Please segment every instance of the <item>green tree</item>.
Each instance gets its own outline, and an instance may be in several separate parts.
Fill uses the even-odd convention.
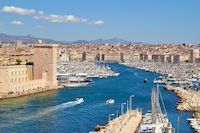
[[[16,59],[17,66],[18,65],[20,65],[22,61],[20,59]]]

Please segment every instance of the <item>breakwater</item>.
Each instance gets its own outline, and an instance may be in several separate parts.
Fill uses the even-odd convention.
[[[200,111],[200,92],[198,91],[197,91],[190,89],[187,90],[180,87],[168,86],[166,86],[165,89],[168,90],[175,92],[178,97],[180,98],[177,104],[176,108],[179,110],[183,111],[198,112]]]

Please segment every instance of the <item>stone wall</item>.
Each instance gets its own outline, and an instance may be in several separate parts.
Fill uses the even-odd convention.
[[[51,83],[53,87],[57,86],[57,74],[56,70],[57,60],[57,45],[38,44],[37,44],[35,44],[34,47],[34,54],[33,58],[34,68],[34,80],[37,79],[42,79],[42,74],[45,73],[46,73],[47,78],[47,82]]]
[[[45,88],[45,83],[46,83],[45,79],[32,80],[32,66],[30,65],[14,65],[10,66],[0,66],[0,74],[1,72],[0,81],[0,95],[12,94],[21,93],[33,90],[34,89],[41,88]]]

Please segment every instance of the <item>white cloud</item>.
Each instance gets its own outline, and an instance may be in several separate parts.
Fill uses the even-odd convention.
[[[96,21],[93,23],[96,25],[100,25],[104,24],[104,21],[100,20]]]
[[[81,18],[73,15],[59,15],[53,14],[47,15],[43,13],[45,12],[38,12],[38,15],[36,15],[35,14],[34,19],[43,20],[45,20],[49,22],[56,23],[81,23],[90,24],[99,25],[104,24],[104,21],[100,20],[95,21],[91,21],[85,18]]]
[[[15,20],[11,22],[12,25],[19,26],[23,25],[24,24],[20,21]]]
[[[78,17],[71,15],[63,15],[65,16],[52,14],[50,15],[38,15],[33,17],[36,19],[41,19],[46,20],[50,22],[57,23],[71,23],[80,22],[81,21]]]
[[[25,15],[34,14],[35,12],[35,10],[31,9],[26,9],[18,7],[10,6],[4,6],[2,9],[3,12],[12,13],[20,14],[21,15]]]
[[[19,14],[22,15],[29,15],[33,14],[36,15],[32,18],[40,20],[45,20],[49,22],[56,23],[82,23],[96,25],[100,25],[104,24],[104,21],[100,20],[92,20],[92,21],[85,18],[78,17],[73,15],[60,15],[52,14],[48,15],[48,14],[46,15],[43,11],[39,10],[41,11],[36,11],[33,9],[28,9],[12,6],[4,6],[1,10],[2,12],[13,13]],[[20,21],[14,21],[10,24],[17,25],[22,25],[24,24]]]

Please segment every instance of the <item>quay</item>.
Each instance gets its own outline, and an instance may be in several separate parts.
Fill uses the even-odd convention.
[[[133,63],[125,63],[124,65],[131,67],[132,67],[149,72],[153,72],[158,73],[162,75],[167,75],[177,81],[198,81],[196,82],[200,81],[200,70],[199,68],[200,64],[198,63],[190,63],[172,64],[168,63],[150,62],[137,62]]]
[[[180,87],[169,86],[165,86],[165,89],[168,90],[175,92],[178,97],[180,98],[178,103],[177,104],[176,108],[179,110],[183,111],[196,112],[200,111],[200,92],[198,91],[197,91],[190,89],[184,89]]]
[[[63,85],[58,85],[57,87],[51,88],[47,87],[43,88],[39,88],[30,90],[28,90],[21,92],[9,94],[0,94],[0,100],[8,99],[21,97],[35,94],[46,92],[53,91],[61,89],[65,88],[64,87]]]
[[[92,131],[88,133],[132,133],[136,132],[140,123],[142,119],[142,111],[138,109],[134,109],[136,110],[130,110],[126,113],[110,121],[107,121],[109,122],[105,125],[101,126],[99,126],[97,124],[96,131]]]

